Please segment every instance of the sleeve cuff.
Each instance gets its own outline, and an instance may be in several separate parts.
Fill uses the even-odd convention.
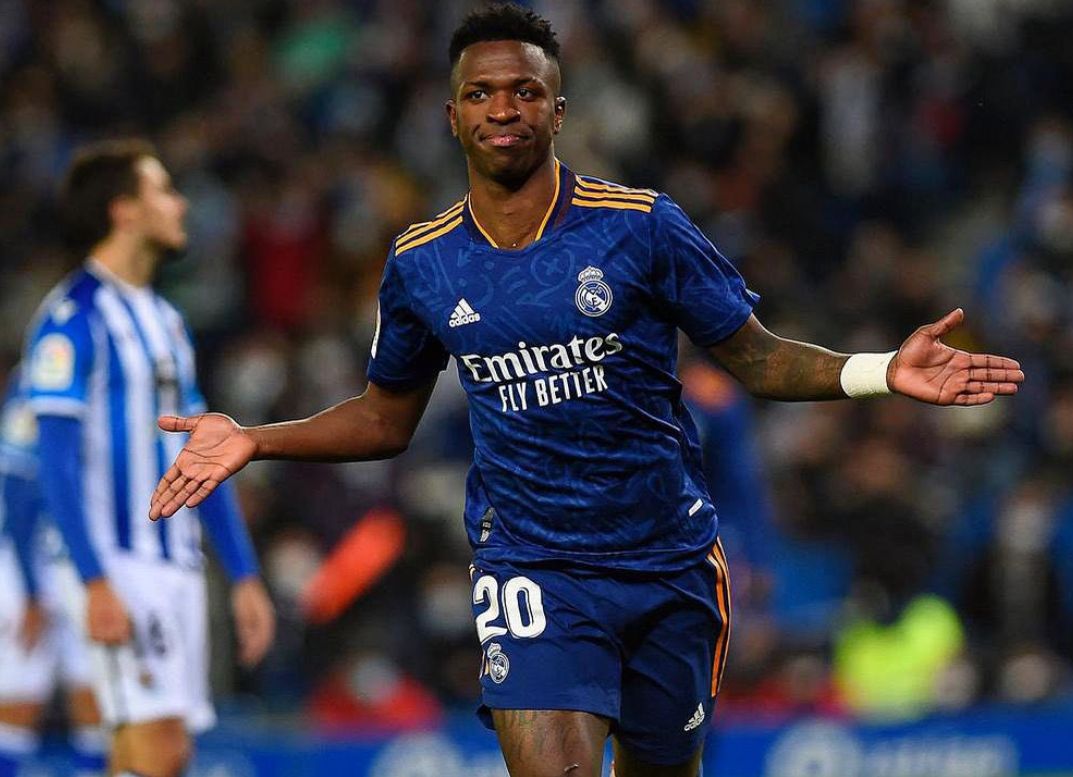
[[[37,416],[58,416],[76,418],[80,419],[85,415],[86,404],[83,400],[69,397],[55,397],[42,396],[31,398],[29,405]]]
[[[747,289],[743,289],[742,296],[745,305],[737,310],[736,315],[725,320],[718,329],[704,337],[696,338],[690,336],[696,346],[702,348],[707,348],[715,345],[725,340],[737,332],[747,322],[760,298],[758,294]]]

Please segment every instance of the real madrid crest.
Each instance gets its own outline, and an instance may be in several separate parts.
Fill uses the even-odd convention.
[[[599,269],[588,265],[578,276],[579,286],[575,294],[575,301],[578,308],[584,315],[592,317],[601,316],[609,310],[613,301],[613,294],[611,288],[602,280],[604,273]]]
[[[488,647],[486,652],[488,665],[488,673],[494,683],[501,684],[506,678],[509,672],[510,664],[508,657],[502,652],[502,647],[497,643],[491,643]]]

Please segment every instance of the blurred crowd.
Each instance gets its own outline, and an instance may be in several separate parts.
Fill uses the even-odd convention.
[[[790,405],[754,402],[684,342],[682,378],[703,434],[710,478],[734,575],[735,631],[722,705],[725,716],[819,712],[898,718],[996,700],[1035,704],[1073,689],[1073,46],[1073,9],[1060,0],[546,0],[531,3],[560,33],[568,114],[556,153],[575,170],[670,193],[735,264],[762,298],[757,314],[772,331],[845,351],[890,350],[915,328],[961,305],[968,319],[950,343],[1019,358],[1029,378],[1019,397],[979,409],[941,410],[900,400]],[[0,0],[0,360],[6,369],[17,360],[22,330],[45,290],[75,262],[61,243],[55,204],[57,178],[79,143],[104,136],[141,134],[153,140],[190,203],[191,247],[163,275],[161,288],[186,312],[198,337],[203,384],[211,405],[247,424],[303,416],[362,391],[380,274],[393,235],[455,201],[466,188],[463,160],[445,124],[448,35],[472,3],[459,0]],[[284,624],[270,660],[254,674],[235,675],[222,660],[215,682],[223,698],[245,699],[267,713],[305,710],[323,727],[394,728],[426,725],[476,702],[478,685],[461,503],[471,449],[464,398],[449,368],[409,451],[392,462],[356,465],[258,463],[240,476],[241,498]],[[230,647],[223,617],[214,632],[221,659]]]

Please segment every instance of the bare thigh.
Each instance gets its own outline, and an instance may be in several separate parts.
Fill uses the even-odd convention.
[[[608,719],[589,713],[560,710],[492,710],[492,716],[503,755],[511,777],[600,777],[603,759],[604,745],[610,726]]]
[[[697,777],[700,770],[703,748],[699,749],[687,762],[672,766],[648,764],[619,743],[617,739],[613,739],[613,747],[615,768],[614,777]]]
[[[158,720],[121,726],[115,731],[109,767],[111,775],[128,771],[146,777],[179,777],[183,774],[191,756],[192,743],[182,720],[178,718],[168,718]]]

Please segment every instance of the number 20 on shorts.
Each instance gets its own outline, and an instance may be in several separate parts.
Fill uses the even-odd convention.
[[[535,582],[524,576],[513,577],[506,581],[501,590],[496,579],[489,575],[483,575],[475,581],[473,592],[473,604],[478,605],[486,604],[487,608],[476,617],[476,624],[479,640],[482,644],[489,639],[510,633],[513,637],[523,639],[535,638],[544,632],[547,624],[542,602],[542,590]],[[505,627],[494,623],[500,618],[501,606],[505,617]]]

